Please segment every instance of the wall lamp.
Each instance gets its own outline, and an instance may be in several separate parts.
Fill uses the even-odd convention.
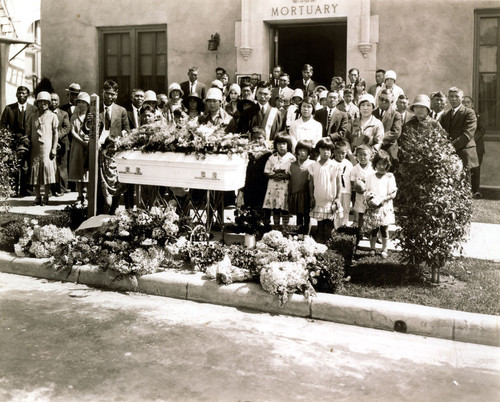
[[[211,39],[208,40],[208,50],[211,51],[217,51],[220,43],[220,35],[217,33],[213,34],[215,35],[211,35]]]

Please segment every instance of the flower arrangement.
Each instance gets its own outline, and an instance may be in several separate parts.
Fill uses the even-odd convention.
[[[263,234],[271,229],[270,225],[266,222],[266,218],[265,211],[261,209],[249,208],[244,208],[235,210],[235,225],[233,230],[237,233],[242,233],[256,235],[260,239],[263,235]]]
[[[207,154],[241,154],[245,152],[248,147],[249,140],[240,134],[226,133],[222,128],[218,129],[204,125],[200,125],[195,121],[183,121],[179,123],[170,123],[163,121],[159,121],[154,123],[142,126],[119,138],[115,142],[108,145],[113,148],[115,152],[130,150],[138,150],[144,152],[182,152],[188,154],[195,154],[201,157]]]
[[[382,218],[380,214],[380,204],[381,202],[380,197],[376,196],[373,192],[365,192],[364,197],[364,201],[366,208],[365,214],[364,215],[362,231],[368,233],[369,233],[374,229],[380,227],[382,222]]]

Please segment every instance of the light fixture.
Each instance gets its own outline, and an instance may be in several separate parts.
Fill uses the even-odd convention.
[[[220,43],[220,35],[217,33],[213,34],[215,35],[211,35],[211,39],[208,40],[208,50],[211,51],[217,51]]]

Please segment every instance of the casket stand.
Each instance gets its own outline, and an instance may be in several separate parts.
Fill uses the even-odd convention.
[[[193,218],[193,223],[203,224],[209,232],[213,223],[213,216],[223,232],[224,224],[224,202],[223,191],[234,191],[244,187],[245,181],[247,159],[237,154],[208,154],[201,157],[191,154],[172,152],[160,152],[146,153],[131,150],[115,154],[119,180],[122,183],[179,188],[206,190],[206,198],[201,206],[194,203],[190,192],[186,193],[188,208],[184,211],[179,211],[183,216],[187,211],[187,217]],[[174,191],[170,191],[170,194],[180,206],[180,201]],[[140,198],[140,186],[139,191],[138,201]]]

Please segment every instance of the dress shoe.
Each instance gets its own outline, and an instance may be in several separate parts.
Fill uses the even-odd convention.
[[[43,205],[42,202],[41,198],[36,198],[33,204],[34,206],[39,205]]]

